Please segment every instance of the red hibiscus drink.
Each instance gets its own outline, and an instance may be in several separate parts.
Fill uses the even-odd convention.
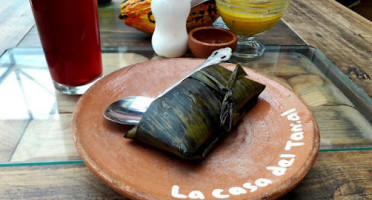
[[[82,94],[96,80],[102,75],[102,64],[98,17],[97,0],[30,0],[31,5],[34,16],[50,72],[52,78],[56,89],[61,92],[67,94]]]

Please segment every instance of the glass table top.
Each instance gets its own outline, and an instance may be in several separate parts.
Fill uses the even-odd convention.
[[[0,58],[0,166],[83,163],[75,148],[72,136],[71,122],[74,108],[80,96],[69,96],[61,94],[55,91],[49,74],[42,48],[14,48],[6,51]],[[266,53],[261,58],[242,64],[270,76],[277,81],[292,89],[309,107],[318,122],[321,139],[320,151],[367,150],[372,149],[372,100],[356,86],[340,71],[317,49],[306,46],[266,46]],[[155,55],[151,47],[103,47],[102,57],[103,61],[104,75],[129,65],[154,59],[165,59]],[[186,57],[193,57],[189,53]]]

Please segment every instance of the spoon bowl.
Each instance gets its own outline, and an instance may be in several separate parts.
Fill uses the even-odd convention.
[[[150,105],[155,99],[155,98],[148,97],[142,96],[131,96],[123,99],[118,100],[108,106],[104,112],[104,114],[105,118],[109,120],[117,123],[130,125],[134,125],[138,124],[138,123]]]

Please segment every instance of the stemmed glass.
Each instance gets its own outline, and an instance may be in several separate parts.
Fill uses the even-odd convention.
[[[228,28],[238,36],[238,45],[237,49],[234,53],[233,56],[244,60],[259,57],[264,53],[265,47],[259,42],[255,40],[254,36],[271,28],[280,21],[291,1],[292,0],[216,0],[216,4],[219,12],[223,20]]]

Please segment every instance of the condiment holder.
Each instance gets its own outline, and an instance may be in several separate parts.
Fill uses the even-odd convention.
[[[185,54],[187,50],[187,42],[188,38],[186,26],[187,19],[191,8],[191,4],[189,0],[151,0],[151,9],[156,21],[155,29],[152,38],[152,46],[156,54],[166,57],[179,57]]]

